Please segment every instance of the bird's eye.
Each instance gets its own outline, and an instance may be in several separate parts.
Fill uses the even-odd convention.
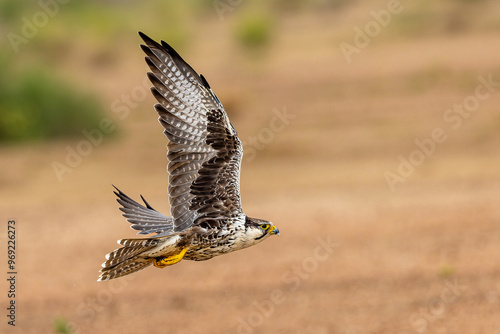
[[[267,230],[268,229],[270,225],[268,224],[262,224],[261,227],[263,230]]]

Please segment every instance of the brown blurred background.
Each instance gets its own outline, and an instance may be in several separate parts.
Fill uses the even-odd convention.
[[[500,221],[500,3],[492,0],[398,1],[294,0],[266,1],[71,1],[43,0],[39,2],[7,1],[0,4],[1,53],[0,58],[0,124],[2,243],[7,240],[7,220],[17,220],[17,327],[7,326],[8,286],[3,278],[1,333],[499,333],[500,277]],[[279,227],[282,235],[249,249],[203,262],[184,261],[163,271],[152,267],[126,278],[108,282],[95,282],[105,254],[117,247],[115,240],[135,235],[118,210],[111,183],[136,200],[142,193],[155,209],[168,214],[165,138],[153,108],[138,31],[169,42],[197,71],[205,75],[225,107],[246,148],[240,188],[247,215],[269,219]],[[6,252],[1,270],[8,272]]]

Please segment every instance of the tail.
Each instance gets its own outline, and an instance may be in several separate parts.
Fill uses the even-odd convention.
[[[134,273],[147,267],[152,264],[154,258],[144,257],[140,255],[154,247],[162,240],[158,238],[144,238],[142,239],[122,239],[117,242],[124,247],[117,249],[106,255],[106,260],[102,265],[101,273],[97,281],[104,281],[120,277]]]

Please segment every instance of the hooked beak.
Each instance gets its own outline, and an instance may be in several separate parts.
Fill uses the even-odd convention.
[[[279,230],[275,225],[272,230],[271,229],[270,234],[278,235],[278,236],[280,235]]]

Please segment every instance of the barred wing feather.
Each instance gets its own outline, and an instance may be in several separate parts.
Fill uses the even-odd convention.
[[[200,224],[207,219],[235,218],[243,215],[240,198],[239,181],[241,162],[243,152],[241,142],[222,105],[211,89],[204,77],[197,74],[178,54],[173,48],[163,41],[159,44],[143,34],[139,33],[146,44],[140,46],[146,54],[146,62],[151,70],[148,76],[153,85],[152,92],[157,101],[155,108],[159,115],[159,120],[169,141],[168,145],[169,199],[173,221],[173,232],[180,232],[196,224]]]
[[[131,225],[134,230],[139,230],[138,234],[143,235],[154,233],[158,233],[158,236],[169,235],[173,232],[173,219],[158,212],[150,206],[142,196],[141,197],[146,206],[141,205],[129,197],[116,187],[114,192],[117,197],[117,201],[121,205],[120,209],[123,213],[123,215]]]

